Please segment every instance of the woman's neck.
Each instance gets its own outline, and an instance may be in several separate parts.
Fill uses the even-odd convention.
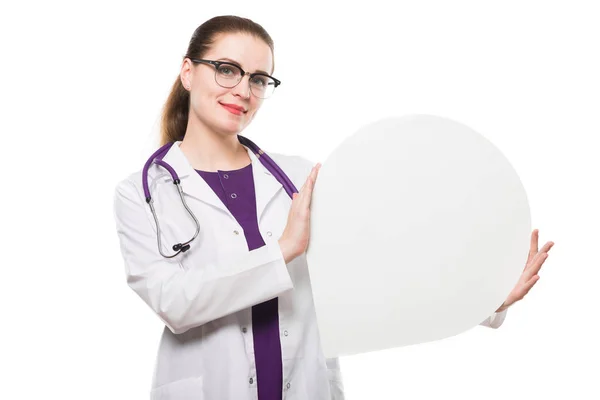
[[[236,170],[244,167],[252,162],[245,147],[239,141],[236,135],[230,135],[193,131],[188,130],[180,146],[180,148],[194,169],[214,172],[218,170]]]

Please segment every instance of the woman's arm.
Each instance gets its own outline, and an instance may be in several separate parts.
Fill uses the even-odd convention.
[[[117,185],[114,197],[114,214],[121,251],[125,265],[127,283],[155,312],[173,333],[182,333],[192,328],[276,297],[281,293],[293,288],[280,243],[272,243],[246,253],[235,261],[217,265],[209,263],[202,265],[195,265],[186,269],[175,259],[168,259],[161,256],[157,249],[156,232],[144,208],[146,204],[132,182],[126,179]]]

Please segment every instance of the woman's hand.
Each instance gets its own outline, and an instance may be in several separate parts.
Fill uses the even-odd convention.
[[[550,241],[546,243],[540,251],[538,251],[538,244],[539,232],[537,229],[533,231],[531,238],[530,249],[525,267],[521,276],[515,287],[512,290],[503,304],[495,312],[500,312],[505,310],[516,302],[522,299],[530,290],[540,278],[538,273],[546,259],[547,259],[549,250],[553,247],[554,243]]]
[[[298,193],[294,193],[292,199],[292,204],[290,209],[286,226],[279,241],[280,246],[286,263],[292,260],[304,252],[307,248],[309,240],[310,228],[310,206],[312,198],[312,193],[321,164],[319,163],[313,167],[306,181]]]

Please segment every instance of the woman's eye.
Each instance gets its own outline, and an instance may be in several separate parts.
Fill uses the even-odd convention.
[[[253,81],[255,85],[264,86],[266,83],[264,78],[256,77],[255,77]]]

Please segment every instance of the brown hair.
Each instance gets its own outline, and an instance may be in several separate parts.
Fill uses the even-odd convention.
[[[202,58],[216,39],[219,34],[230,33],[246,33],[261,39],[274,51],[274,43],[270,36],[262,26],[246,18],[229,15],[224,16],[218,16],[206,21],[195,30],[190,40],[185,57]],[[160,135],[160,145],[175,141],[183,140],[187,126],[189,111],[189,92],[184,88],[179,75],[172,86],[171,91],[163,108],[161,120]]]

